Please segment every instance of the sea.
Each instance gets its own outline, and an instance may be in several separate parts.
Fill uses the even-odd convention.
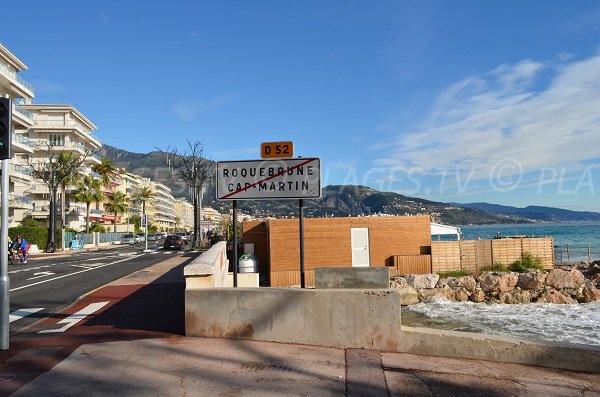
[[[440,300],[430,303],[420,303],[402,308],[402,324],[408,326],[424,327],[525,338],[536,340],[575,343],[586,345],[600,346],[600,301],[583,304],[560,305],[556,304],[498,304],[463,302],[453,302]],[[504,236],[524,235],[532,237],[554,237],[555,255],[558,261],[567,262],[567,244],[571,262],[588,261],[588,243],[592,260],[600,260],[600,222],[579,222],[575,223],[516,224],[460,226],[464,239],[489,239],[497,235]],[[562,260],[558,255],[562,252]]]

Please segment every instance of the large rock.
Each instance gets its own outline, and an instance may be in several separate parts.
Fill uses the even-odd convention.
[[[465,289],[461,288],[455,291],[455,300],[460,302],[469,300],[469,295]]]
[[[510,291],[514,289],[518,281],[518,276],[512,273],[492,272],[484,272],[479,276],[479,280],[480,286],[484,291],[489,292],[505,292]]]
[[[523,289],[530,290],[539,290],[543,289],[547,277],[545,273],[539,270],[535,269],[532,269],[520,274],[519,273],[517,286]]]
[[[483,302],[486,300],[486,296],[484,292],[481,288],[476,288],[474,292],[471,294],[470,299],[473,302],[478,303]]]
[[[403,306],[407,305],[416,304],[420,302],[419,294],[415,289],[407,285],[405,285],[398,288],[400,295],[400,302]]]
[[[471,292],[475,291],[477,285],[476,281],[473,276],[469,276],[457,277],[447,277],[447,285],[452,288],[463,288],[468,291]]]
[[[453,301],[455,300],[455,291],[449,288],[437,288],[433,289],[418,289],[419,294],[424,302],[430,302],[442,299],[444,300]]]
[[[531,299],[531,293],[526,290],[512,290],[514,291],[504,292],[500,293],[499,300],[500,303],[511,304],[515,304],[530,303]]]
[[[578,302],[570,297],[554,289],[548,289],[541,294],[538,298],[537,302],[540,303],[567,304],[575,304]]]
[[[439,275],[435,274],[420,274],[418,275],[406,275],[404,276],[409,286],[420,289],[424,288],[431,289],[435,287],[439,279]]]
[[[390,285],[390,287],[393,288],[400,288],[406,286],[408,286],[406,279],[400,276],[396,276],[391,280]]]
[[[559,289],[570,288],[577,289],[581,287],[585,284],[585,279],[582,273],[574,268],[569,271],[562,270],[558,269],[551,270],[548,274],[546,280],[546,284],[554,288]]]
[[[600,301],[600,289],[596,288],[592,286],[590,287],[587,286],[583,288],[581,302],[583,303],[587,303],[596,301]]]

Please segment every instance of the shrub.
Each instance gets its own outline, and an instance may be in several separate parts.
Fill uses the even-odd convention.
[[[453,271],[437,272],[437,274],[441,277],[439,278],[455,277],[459,277],[471,275],[469,274],[471,273],[465,270],[455,270]]]
[[[520,272],[526,271],[528,269],[533,269],[544,270],[543,266],[538,258],[533,257],[530,253],[524,253],[520,259],[511,264],[510,269],[511,271]]]
[[[495,272],[507,272],[509,271],[508,267],[500,263],[495,263],[495,264],[484,266],[479,269],[480,271],[484,272],[488,271]]]
[[[95,223],[90,226],[90,233],[94,232],[105,233],[106,233],[106,229],[102,225],[98,223]]]
[[[37,245],[42,252],[46,247],[48,240],[48,229],[44,227],[24,227],[20,226],[18,227],[13,227],[9,228],[8,233],[10,237],[14,242],[18,234],[22,234],[29,244],[33,244]],[[55,240],[56,242],[56,246],[60,247],[62,243],[61,236],[61,229],[57,227]]]

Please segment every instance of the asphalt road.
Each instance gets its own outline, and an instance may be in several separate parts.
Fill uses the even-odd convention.
[[[32,259],[25,265],[9,265],[8,274],[10,281],[10,333],[16,332],[41,318],[45,318],[73,303],[79,297],[115,280],[160,262],[175,255],[181,255],[184,251],[162,251],[162,242],[149,242],[148,247],[152,252],[144,253],[144,243],[131,246],[116,246],[98,251],[84,252],[73,252],[66,256]]]

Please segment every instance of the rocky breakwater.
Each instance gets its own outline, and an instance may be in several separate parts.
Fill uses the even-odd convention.
[[[411,275],[395,276],[391,282],[391,287],[400,289],[402,306],[442,299],[453,301],[464,301],[515,304],[526,303],[545,303],[568,304],[585,303],[600,300],[600,261],[589,264],[582,264],[578,266],[560,266],[552,270],[546,271],[531,269],[524,272],[484,272],[458,277],[441,277],[437,274]]]

